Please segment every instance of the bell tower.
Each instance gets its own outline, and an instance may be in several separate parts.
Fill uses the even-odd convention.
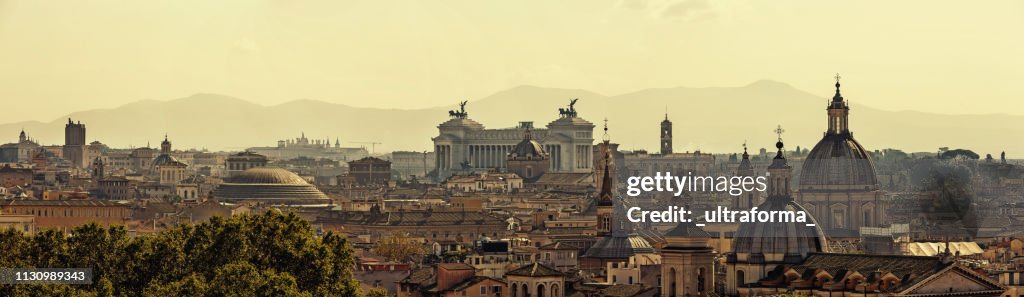
[[[790,185],[792,175],[792,171],[783,153],[784,149],[784,144],[782,140],[782,135],[785,131],[780,124],[775,131],[778,135],[778,141],[776,144],[778,151],[767,170],[769,177],[769,183],[767,188],[769,198],[783,198],[787,200],[792,200]]]
[[[661,133],[660,137],[661,141],[661,154],[673,154],[672,143],[672,122],[668,118],[667,110],[664,119],[661,123]]]
[[[607,119],[605,119],[604,134],[602,148],[601,171],[602,169],[600,189],[597,199],[597,232],[599,236],[609,236],[616,228],[616,224],[614,216],[614,193],[613,172],[611,167],[613,163],[608,133]]]
[[[715,250],[709,245],[709,241],[712,236],[692,222],[681,222],[676,227],[665,234],[666,245],[661,249],[662,257],[661,273],[662,297],[681,297],[686,296],[697,297],[714,295]]]

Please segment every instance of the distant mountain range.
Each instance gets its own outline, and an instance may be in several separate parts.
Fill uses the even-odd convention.
[[[759,81],[742,87],[680,88],[650,89],[612,96],[581,90],[520,86],[469,102],[466,108],[471,118],[490,128],[511,127],[522,121],[534,121],[536,126],[542,126],[558,117],[558,108],[565,107],[570,98],[581,98],[575,107],[581,117],[596,124],[595,139],[600,139],[602,122],[607,117],[611,141],[622,144],[623,149],[658,150],[659,125],[667,112],[674,125],[675,150],[679,152],[698,150],[716,153],[739,152],[745,140],[755,153],[760,147],[773,149],[776,125],[782,125],[786,132],[783,136],[788,148],[814,146],[826,128],[825,105],[832,95],[814,95],[775,81]],[[166,132],[176,148],[207,148],[213,150],[237,150],[254,146],[274,146],[277,140],[298,137],[303,131],[308,138],[334,140],[339,137],[343,146],[371,146],[360,142],[381,142],[375,148],[378,153],[396,150],[431,150],[431,137],[436,136],[438,124],[448,119],[447,110],[456,109],[459,99],[453,99],[451,106],[412,110],[360,108],[314,100],[297,100],[278,105],[266,106],[227,96],[212,94],[197,94],[189,97],[165,101],[145,100],[114,108],[76,112],[49,122],[19,122],[0,125],[0,143],[15,142],[22,127],[42,144],[58,144],[63,142],[63,127],[69,117],[87,125],[89,141],[97,140],[114,147],[157,145]],[[843,94],[852,102],[850,124],[855,137],[869,150],[896,148],[911,152],[933,152],[944,146],[971,149],[983,156],[988,152],[996,156],[1005,149],[1011,159],[1024,154],[1024,116],[1004,115],[952,115],[907,111],[885,111],[857,104],[857,97]]]

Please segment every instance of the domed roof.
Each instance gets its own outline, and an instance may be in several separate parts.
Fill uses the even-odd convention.
[[[826,248],[825,235],[808,211],[787,196],[781,197],[770,197],[763,203],[757,207],[757,211],[802,211],[807,213],[807,222],[749,222],[741,223],[734,238],[733,249],[735,253],[743,253],[762,256],[772,254],[788,256],[800,255],[802,257],[812,252],[823,252]]]
[[[154,158],[154,159],[151,164],[154,168],[158,167],[161,165],[173,163],[181,163],[181,162],[177,160],[177,159],[169,154],[161,154]]]
[[[532,139],[531,132],[528,128],[525,133],[524,139],[515,146],[514,150],[510,153],[510,157],[517,159],[539,159],[545,157],[546,155],[542,146],[538,141]]]
[[[276,184],[299,185],[310,185],[306,181],[296,174],[290,171],[281,168],[267,167],[254,167],[246,170],[230,178],[227,182],[235,184]]]
[[[828,127],[822,138],[809,153],[804,162],[800,174],[799,183],[801,191],[832,190],[875,190],[879,187],[873,164],[868,153],[853,137],[848,125],[849,106],[840,93],[839,75],[837,73],[835,86],[836,92],[827,109],[829,118]]]
[[[640,236],[634,235],[628,236],[607,236],[599,237],[598,241],[588,249],[582,256],[588,258],[621,259],[640,254],[652,254],[656,252],[647,240]]]
[[[877,179],[873,163],[867,151],[849,134],[827,134],[809,153],[803,163],[799,181],[801,190],[812,190],[816,187],[841,186],[852,187],[856,189],[877,189]]]
[[[281,168],[263,167],[255,167],[238,174],[219,186],[213,191],[213,196],[229,202],[248,201],[269,201],[288,204],[317,204],[326,203],[330,200],[314,186],[308,183],[296,174]]]

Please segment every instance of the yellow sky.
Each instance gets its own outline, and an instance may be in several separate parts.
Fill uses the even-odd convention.
[[[22,1],[0,1],[0,93],[5,109],[31,112],[6,112],[1,122],[28,120],[48,121],[71,111],[111,107],[143,99],[165,100],[202,92],[225,94],[268,105],[303,98],[361,106],[412,108],[445,105],[466,98],[477,98],[522,84],[590,90],[608,95],[655,87],[741,86],[760,79],[777,80],[825,97],[831,94],[831,75],[841,72],[855,102],[889,110],[908,109],[944,113],[1024,113],[1024,1],[843,1],[797,0],[767,1],[712,0],[454,1]]]

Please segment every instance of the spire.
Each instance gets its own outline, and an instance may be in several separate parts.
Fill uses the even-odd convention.
[[[736,174],[739,176],[753,176],[754,174],[753,167],[749,159],[749,155],[747,149],[747,143],[748,142],[744,141],[743,146],[743,151],[742,158],[737,168]]]
[[[778,125],[776,129],[774,131],[778,136],[778,140],[776,144],[776,146],[778,150],[776,157],[773,159],[778,160],[782,160],[782,165],[785,165],[785,158],[783,154],[784,143],[783,142],[781,136],[785,131],[781,126],[782,125]],[[774,166],[777,164],[774,160],[772,166]]]
[[[780,198],[789,201],[792,199],[790,189],[791,177],[792,173],[791,168],[787,163],[787,161],[783,154],[784,146],[781,136],[785,131],[780,125],[775,129],[775,133],[779,136],[776,145],[778,151],[776,156],[768,168],[769,182],[769,199],[773,199]]]
[[[603,138],[602,138],[605,143],[608,143],[610,139],[609,137],[608,130],[608,120],[606,117],[604,120],[604,126],[603,130],[604,130]]]
[[[827,110],[828,116],[828,130],[826,131],[826,135],[836,135],[851,136],[848,125],[849,104],[843,97],[840,92],[840,82],[841,76],[837,73],[835,77],[836,82],[835,84],[836,90],[835,94],[831,101],[828,104]]]
[[[603,163],[601,188],[599,194],[598,206],[613,206],[613,178],[611,169],[612,163],[612,156],[610,148],[608,133],[607,119],[605,119],[604,130],[604,140],[602,154],[602,161]]]
[[[747,160],[749,159],[747,143],[747,141],[745,140],[742,146],[743,146],[743,152],[742,159]]]
[[[837,73],[834,78],[835,78],[836,83],[835,84],[836,90],[835,94],[833,98],[833,102],[842,102],[843,98],[840,93],[840,88],[841,84],[840,83],[841,76]]]

